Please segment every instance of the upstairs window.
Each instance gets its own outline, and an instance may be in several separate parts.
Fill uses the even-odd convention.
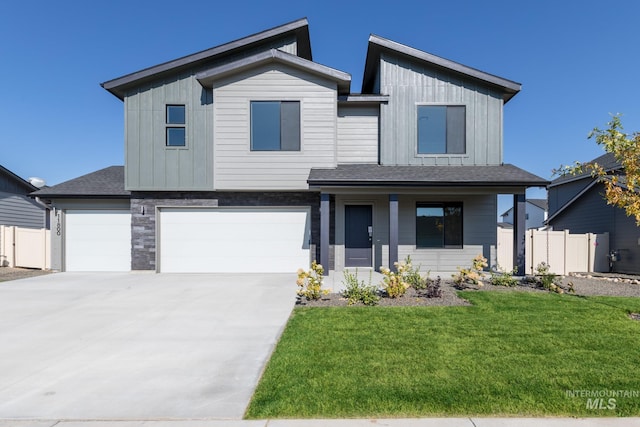
[[[300,101],[251,101],[251,151],[300,151]]]
[[[418,203],[416,209],[416,248],[463,248],[462,218],[462,203]]]
[[[185,105],[166,105],[166,146],[171,147],[182,147],[186,146],[186,114]]]
[[[462,106],[418,105],[418,154],[464,154],[466,151],[466,144],[465,140],[466,136],[466,107]]]

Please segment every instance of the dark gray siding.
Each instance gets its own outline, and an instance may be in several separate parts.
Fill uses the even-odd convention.
[[[603,197],[604,190],[601,185],[596,185],[588,191],[550,222],[554,230],[568,230],[573,234],[590,233],[601,233],[608,232],[610,236],[610,249],[620,250],[620,261],[615,263],[614,272],[640,274],[640,229],[633,218],[627,217],[622,209],[616,208],[607,204]]]
[[[0,192],[0,224],[5,225],[32,228],[45,228],[45,209],[34,201],[28,197],[10,193]]]
[[[585,178],[557,186],[551,187],[548,190],[549,216],[553,215],[554,213],[588,186],[592,182],[592,178]]]

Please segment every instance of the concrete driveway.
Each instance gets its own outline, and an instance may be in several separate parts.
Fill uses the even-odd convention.
[[[59,273],[40,277],[0,283],[0,419],[102,419],[241,418],[265,364],[288,318],[295,300],[295,274],[163,274],[141,273]]]

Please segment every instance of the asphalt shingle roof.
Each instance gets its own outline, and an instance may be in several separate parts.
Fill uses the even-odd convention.
[[[125,190],[124,181],[124,166],[111,166],[53,186],[44,188],[30,194],[33,196],[51,198],[74,197],[83,197],[87,196],[100,197],[117,197],[126,198],[130,197],[130,192]]]
[[[467,186],[546,186],[549,182],[544,179],[512,165],[508,164],[492,166],[388,166],[361,164],[351,164],[329,169],[316,168],[312,169],[308,181],[311,186],[455,186],[460,187]]]
[[[618,169],[621,167],[620,163],[616,160],[614,155],[610,153],[606,153],[586,163],[596,163],[602,167],[607,171],[612,170]],[[573,181],[585,178],[591,176],[591,172],[592,171],[588,170],[580,174],[574,175],[569,175],[561,176],[555,179],[551,182],[551,186],[554,186]]]

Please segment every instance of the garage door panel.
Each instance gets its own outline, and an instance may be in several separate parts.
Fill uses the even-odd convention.
[[[67,210],[65,216],[65,271],[129,271],[131,267],[131,216],[129,210]]]
[[[164,272],[291,272],[309,264],[309,227],[307,210],[290,209],[185,209],[163,209],[160,214],[160,270]]]

